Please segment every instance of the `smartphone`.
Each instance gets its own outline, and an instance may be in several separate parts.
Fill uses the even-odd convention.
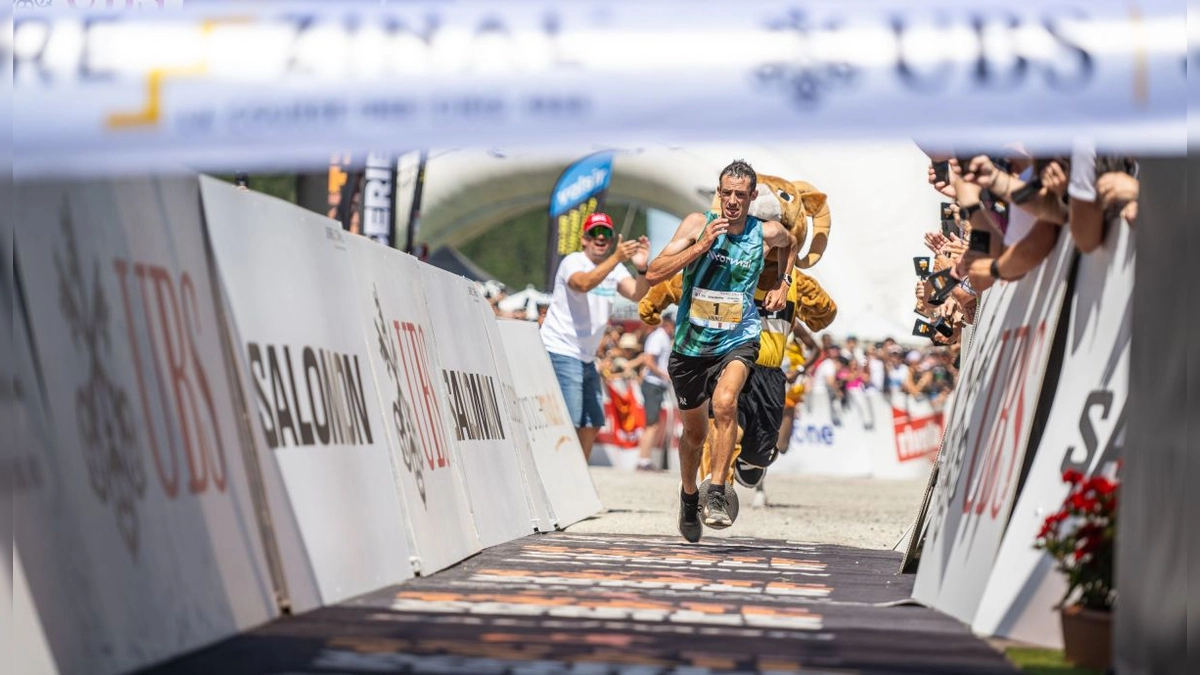
[[[949,176],[950,172],[949,167],[949,160],[937,162],[932,163],[935,177],[935,181],[949,183]]]
[[[914,268],[916,275],[922,279],[924,279],[928,277],[930,273],[930,257],[917,256],[913,258]]]
[[[940,317],[933,323],[932,327],[935,331],[947,338],[953,337],[953,329],[945,319],[944,317]]]
[[[961,232],[957,224],[952,217],[950,218],[943,218],[941,221],[941,230],[943,235],[949,238],[953,235],[955,237],[961,237]]]
[[[929,323],[918,318],[915,322],[912,334],[918,337],[924,337],[932,339],[933,331],[933,326]]]
[[[974,228],[970,235],[968,247],[970,250],[985,254],[990,254],[991,248],[991,233],[985,230],[978,228]]]
[[[954,220],[953,203],[951,202],[941,202],[940,209],[940,218],[943,220]]]

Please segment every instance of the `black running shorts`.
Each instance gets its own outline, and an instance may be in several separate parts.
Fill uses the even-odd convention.
[[[698,408],[709,400],[718,380],[726,365],[735,360],[743,361],[751,371],[750,380],[753,380],[754,368],[760,344],[756,341],[741,345],[721,355],[697,357],[683,355],[673,351],[669,357],[668,371],[681,410],[688,410]]]

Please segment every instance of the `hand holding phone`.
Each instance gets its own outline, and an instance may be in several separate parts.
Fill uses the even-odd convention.
[[[950,182],[949,173],[950,175],[949,160],[945,160],[938,162],[933,162],[932,166],[934,171],[935,181],[939,182],[948,183]]]
[[[944,317],[940,317],[933,323],[932,328],[946,338],[952,337],[953,333],[953,329]]]
[[[943,304],[953,289],[959,284],[959,280],[951,276],[951,268],[946,268],[929,276],[928,281],[933,291],[929,300],[929,304],[936,306]]]
[[[1010,198],[1013,203],[1018,205],[1026,203],[1036,197],[1042,188],[1042,184],[1039,177],[1034,177],[1021,188],[1012,192]]]

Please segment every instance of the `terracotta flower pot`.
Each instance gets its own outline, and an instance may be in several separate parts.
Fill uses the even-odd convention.
[[[1061,617],[1065,659],[1076,666],[1105,671],[1109,668],[1111,660],[1111,612],[1089,609],[1076,605],[1061,608]]]

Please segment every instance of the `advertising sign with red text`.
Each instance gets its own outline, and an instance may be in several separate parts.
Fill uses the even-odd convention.
[[[1018,481],[1064,297],[1070,262],[1075,249],[1069,236],[1064,234],[1046,260],[1018,282],[1000,282],[984,293],[971,345],[967,348],[954,401],[946,417],[946,429],[940,456],[940,469],[929,516],[930,522],[912,597],[964,621],[973,620],[997,554],[1016,495]]]
[[[419,262],[415,258],[361,237],[347,236],[345,243],[353,261],[356,300],[363,332],[367,338],[368,363],[375,374],[380,407],[387,412],[384,428],[392,448],[393,468],[411,533],[415,569],[424,575],[447,567],[479,551],[481,546],[466,494],[461,461],[456,449],[455,431],[449,423],[451,403],[443,393],[435,333],[424,300]]]
[[[1135,235],[1127,225],[1112,226],[1102,247],[1080,257],[1074,295],[1069,305],[1069,326],[1062,371],[1047,425],[1022,492],[1014,509],[973,627],[977,633],[1011,638],[1056,649],[1062,648],[1061,623],[1056,607],[1066,590],[1065,577],[1054,569],[1054,560],[1043,551],[1032,548],[1045,518],[1059,509],[1069,489],[1062,479],[1065,470],[1074,470],[1085,476],[1096,474],[1121,457],[1127,420],[1135,249]]]
[[[345,233],[335,221],[259,193],[237,190],[212,178],[200,178],[207,229],[236,331],[235,339],[250,413],[263,432],[256,440],[264,473],[277,470],[280,483],[268,482],[272,515],[294,514],[302,541],[300,549],[280,542],[294,607],[302,608],[332,603],[411,577],[411,549],[385,424],[377,393],[368,342],[356,304],[351,301],[357,290]],[[298,593],[315,578],[317,597]]]
[[[505,403],[504,385],[488,342],[488,323],[496,322],[491,307],[474,282],[427,264],[420,264],[420,277],[433,333],[438,373],[436,378],[444,401],[451,431],[481,545],[487,547],[531,534],[535,528],[525,476],[520,463],[513,425]]]
[[[21,395],[31,400],[44,397],[47,422],[42,443],[46,448],[29,467],[28,482],[15,505],[16,538],[29,586],[57,667],[63,672],[125,672],[207,644],[267,621],[278,613],[247,476],[203,238],[198,185],[194,178],[21,185],[15,204],[17,262],[29,320],[28,341],[40,375],[37,384],[23,382]]]

